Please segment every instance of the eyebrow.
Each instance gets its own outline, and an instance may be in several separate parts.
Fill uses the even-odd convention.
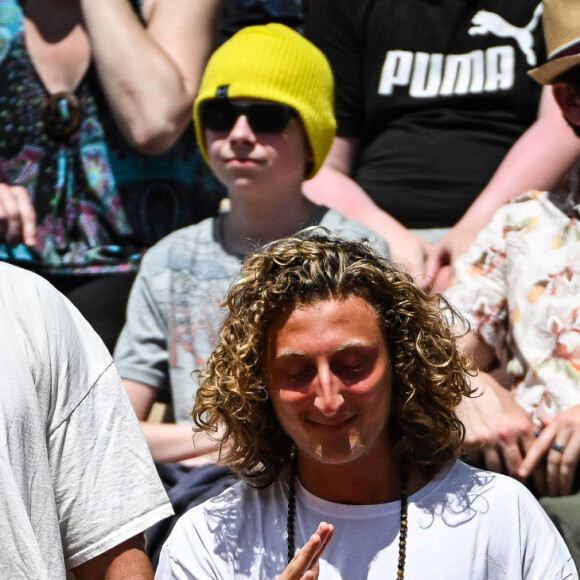
[[[376,346],[368,343],[368,342],[356,339],[352,339],[352,340],[342,345],[333,352],[338,353],[348,350],[355,349],[370,349]],[[292,349],[285,349],[276,353],[274,358],[277,359],[297,357],[302,357],[306,356],[306,352],[304,351]]]

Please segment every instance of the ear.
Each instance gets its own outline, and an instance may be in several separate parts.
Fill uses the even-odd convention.
[[[580,126],[580,97],[576,92],[569,84],[562,82],[558,82],[553,85],[553,95],[561,110],[565,118],[573,125]]]

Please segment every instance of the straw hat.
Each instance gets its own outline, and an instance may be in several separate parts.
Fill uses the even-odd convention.
[[[530,76],[543,85],[550,84],[560,75],[580,63],[580,0],[544,0],[542,21],[548,55],[546,63],[529,71]]]

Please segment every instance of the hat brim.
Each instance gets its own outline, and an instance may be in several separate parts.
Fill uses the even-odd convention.
[[[532,78],[541,84],[545,85],[550,84],[560,75],[580,63],[580,53],[568,56],[562,57],[530,70],[528,73]]]

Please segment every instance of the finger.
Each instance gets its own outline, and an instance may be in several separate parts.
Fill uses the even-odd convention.
[[[321,557],[333,536],[334,532],[334,526],[325,522],[321,522],[315,534],[317,536],[320,538],[320,543],[310,562],[309,569],[317,565],[320,558]]]
[[[500,445],[500,447],[504,461],[506,472],[511,476],[517,476],[517,473],[522,463],[523,459],[522,451],[517,443],[513,442],[513,443]]]
[[[435,280],[440,268],[447,264],[446,263],[445,254],[438,251],[438,248],[429,253],[426,260],[425,269],[427,277],[431,281]]]
[[[541,462],[532,473],[532,477],[534,486],[534,493],[539,497],[547,495],[548,491],[546,481],[546,471],[544,462]]]
[[[571,495],[574,491],[573,487],[577,468],[579,463],[580,453],[580,433],[574,432],[566,444],[561,458],[558,488],[559,486],[559,495]]]
[[[14,188],[3,185],[0,191],[0,221],[2,224],[2,235],[5,241],[11,244],[19,243],[21,237],[20,218],[18,208],[18,204],[15,198]]]
[[[326,549],[328,545],[332,539],[334,534],[334,526],[331,524],[327,524],[327,527],[323,535],[321,535],[322,543],[318,556],[319,559]]]
[[[559,496],[559,484],[562,454],[558,451],[554,450],[550,450],[547,455],[546,472],[546,478],[547,494],[551,497]]]
[[[433,293],[442,293],[446,290],[450,283],[452,277],[453,271],[451,265],[446,265],[441,267],[438,272],[433,283]]]
[[[551,445],[555,439],[556,430],[548,425],[530,446],[522,463],[517,473],[520,478],[527,479],[538,466],[543,458],[547,455]]]
[[[36,245],[37,241],[36,234],[37,220],[35,211],[29,195],[26,189],[22,187],[14,187],[13,192],[18,208],[20,219],[21,234],[23,242],[30,247]]]
[[[302,579],[307,571],[312,570],[318,563],[318,559],[328,544],[332,536],[328,537],[329,533],[329,525],[325,522],[321,522],[315,532],[298,552],[289,564],[280,579],[289,580]]]
[[[487,470],[499,473],[504,473],[505,470],[502,462],[501,457],[496,447],[490,447],[488,448],[484,448],[483,451],[484,463]]]
[[[36,215],[31,201],[26,189],[20,186],[8,186],[5,184],[1,184],[0,191],[0,235],[13,246],[23,241],[29,245],[36,245]]]

